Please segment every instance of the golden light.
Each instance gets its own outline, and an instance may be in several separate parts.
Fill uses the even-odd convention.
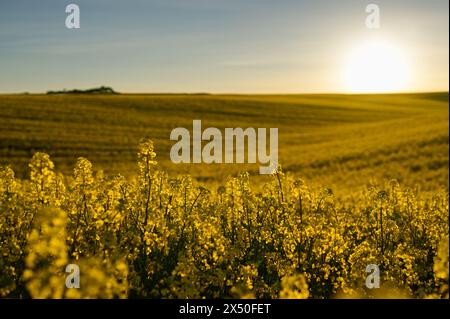
[[[355,49],[349,56],[344,69],[344,80],[346,89],[352,93],[371,93],[398,92],[408,90],[407,86],[409,77],[409,70],[406,58],[402,53],[399,48],[392,46],[387,43],[376,40],[373,40]]]

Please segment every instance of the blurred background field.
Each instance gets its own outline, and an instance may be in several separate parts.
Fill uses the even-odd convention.
[[[71,173],[76,159],[82,155],[94,163],[94,169],[101,169],[108,173],[121,173],[130,177],[136,170],[136,153],[139,139],[147,135],[154,141],[159,165],[172,175],[188,173],[200,181],[212,184],[222,182],[227,176],[248,170],[257,182],[266,178],[258,175],[259,164],[171,164],[169,154],[171,146],[175,143],[169,139],[171,129],[182,126],[192,132],[192,119],[202,119],[202,128],[215,127],[222,129],[226,127],[277,127],[279,131],[279,161],[284,170],[304,179],[311,184],[331,187],[333,190],[345,192],[373,181],[398,180],[403,186],[418,187],[422,190],[434,190],[441,187],[448,189],[449,151],[449,108],[448,93],[418,94],[348,95],[171,95],[58,95],[0,95],[0,165],[10,165],[19,177],[26,178],[28,173],[27,164],[35,151],[46,151],[55,163],[57,172]]]

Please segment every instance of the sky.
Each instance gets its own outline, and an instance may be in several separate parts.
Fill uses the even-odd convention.
[[[139,93],[171,92],[250,93],[320,93],[349,92],[343,77],[354,49],[373,38],[381,39],[394,47],[408,64],[408,81],[401,90],[410,92],[421,91],[448,91],[449,81],[449,0],[385,0],[381,1],[343,0],[337,1],[311,0],[307,1],[293,0],[132,0],[128,1],[110,0],[0,0],[0,93],[25,92],[36,93],[51,90],[110,86],[120,92]],[[80,29],[67,29],[65,7],[74,2],[80,7]],[[366,27],[366,5],[376,3],[380,9],[380,28],[375,30]]]

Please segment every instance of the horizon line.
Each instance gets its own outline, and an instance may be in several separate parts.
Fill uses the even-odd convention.
[[[114,91],[116,92],[111,94],[93,93],[59,93],[47,94],[52,91],[42,92],[29,92],[25,91],[21,92],[0,92],[0,95],[394,95],[417,94],[442,94],[444,93],[449,94],[450,90],[434,90],[430,91],[418,91],[376,92],[331,92],[333,91],[323,92],[268,92],[264,93],[258,92],[204,92],[200,91],[184,92],[180,91],[160,92],[126,92]]]

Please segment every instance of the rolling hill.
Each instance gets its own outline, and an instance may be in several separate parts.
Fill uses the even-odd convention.
[[[27,164],[34,152],[44,151],[50,154],[58,170],[70,173],[78,156],[86,157],[94,163],[94,167],[110,173],[135,174],[136,145],[141,137],[147,136],[154,140],[158,161],[163,168],[173,173],[190,174],[200,180],[208,182],[221,181],[227,176],[246,169],[253,175],[258,175],[258,164],[171,164],[169,156],[170,148],[175,142],[168,139],[173,128],[184,127],[192,131],[192,120],[201,119],[203,127],[229,127],[277,127],[279,131],[279,161],[285,171],[289,171],[311,182],[345,190],[375,180],[381,181],[396,179],[408,186],[419,186],[423,189],[448,188],[449,143],[449,124],[448,93],[424,93],[417,94],[355,95],[130,95],[0,95],[0,165],[11,165],[19,177],[27,176]]]

